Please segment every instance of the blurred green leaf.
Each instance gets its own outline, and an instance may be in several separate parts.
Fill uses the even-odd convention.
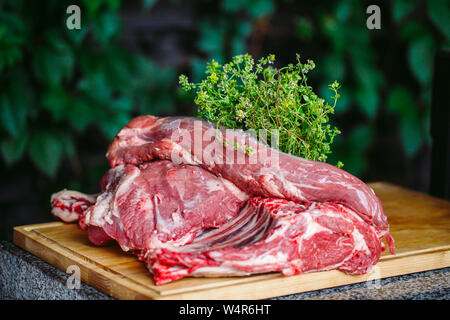
[[[14,138],[6,139],[1,142],[1,149],[3,157],[7,165],[11,165],[20,159],[25,149],[27,141],[27,133],[22,131],[18,136]]]
[[[55,86],[48,89],[42,96],[42,105],[45,109],[49,110],[51,114],[55,120],[60,120],[66,117],[70,118],[70,113],[68,113],[68,106],[70,103],[70,98],[67,94],[64,88]]]
[[[271,14],[274,9],[273,1],[269,0],[249,0],[246,8],[250,13],[253,17],[259,17]]]
[[[241,10],[245,10],[250,13],[254,17],[259,17],[270,14],[274,10],[274,6],[272,0],[229,0],[221,2],[224,9],[231,12],[235,12]]]
[[[352,156],[347,158],[349,159],[347,161],[344,157],[344,160],[346,164],[346,169],[357,174],[361,174],[365,169],[367,164],[364,158],[364,154],[372,143],[375,135],[373,128],[369,126],[359,126],[353,130],[348,141],[348,145],[352,151],[351,152]]]
[[[126,113],[115,113],[111,115],[109,115],[104,119],[102,119],[101,126],[102,131],[104,132],[108,139],[112,140],[119,130],[123,128],[131,119],[130,115]]]
[[[247,3],[247,1],[237,0],[227,0],[229,1],[224,1],[221,3],[224,9],[233,12],[239,10],[243,8],[244,8]]]
[[[28,78],[27,76],[23,74],[23,70],[19,68],[16,68],[21,71],[11,77],[11,82],[9,86],[8,91],[11,103],[19,117],[19,121],[21,125],[25,125],[27,116],[32,118],[36,116],[36,108],[34,98],[34,93]]]
[[[67,31],[66,31],[69,37],[75,44],[79,45],[84,40],[86,35],[88,34],[89,29],[88,27],[84,27],[80,29],[70,29],[66,28]]]
[[[364,86],[357,89],[356,92],[355,97],[360,109],[361,109],[366,116],[370,119],[374,118],[376,114],[378,109],[379,99],[379,94],[374,86]]]
[[[408,61],[411,69],[415,77],[423,84],[429,83],[431,80],[432,68],[435,45],[433,39],[430,37],[422,37],[415,40],[410,44],[408,52]]]
[[[149,106],[148,105],[146,110],[151,111],[149,112],[143,112],[146,113],[157,114],[161,113],[165,113],[173,111],[173,103],[172,98],[168,94],[164,92],[160,92],[159,94],[155,93],[150,100],[151,102]],[[144,107],[142,110],[145,111]]]
[[[332,42],[334,51],[339,54],[346,48],[344,41],[345,41],[345,33],[343,33],[336,19],[332,15],[326,14],[321,14],[320,20],[322,31],[328,39]]]
[[[72,158],[75,154],[75,147],[72,136],[70,134],[66,133],[59,133],[58,136],[58,138],[62,147],[63,153],[69,157],[70,158]]]
[[[95,112],[90,104],[85,99],[76,98],[71,100],[70,111],[70,123],[76,130],[80,132],[84,130],[89,123],[97,121]]]
[[[132,85],[137,81],[140,82],[142,77],[136,77],[136,73],[142,76],[139,69],[133,69],[132,61],[134,57],[127,54],[121,50],[115,49],[111,49],[103,58],[103,63],[99,69],[99,72],[106,74],[106,78],[110,86],[117,89],[123,88]],[[122,63],[116,63],[119,59]]]
[[[117,34],[121,26],[120,20],[118,19],[116,11],[108,10],[103,12],[98,16],[97,15],[93,23],[93,30],[95,37],[102,46],[106,45],[111,39],[111,38]]]
[[[334,147],[334,151],[329,157],[330,163],[337,163],[338,159],[345,163],[345,170],[357,176],[360,176],[366,168],[367,164],[365,157],[365,153],[374,140],[375,134],[374,130],[369,124],[361,124],[344,137],[338,136],[336,140],[336,146]]]
[[[121,4],[121,0],[106,0],[106,2],[110,9],[114,10],[118,10],[119,9]]]
[[[313,35],[313,26],[310,20],[310,19],[304,17],[300,17],[296,19],[295,26],[296,32],[298,36],[302,39],[307,40],[311,39]]]
[[[122,97],[119,98],[112,101],[110,104],[112,110],[122,112],[128,112],[132,110],[133,108],[132,100],[127,97],[122,96]]]
[[[416,109],[415,102],[411,93],[406,89],[402,87],[395,87],[390,92],[387,101],[387,107],[389,111],[394,113],[398,116],[401,140],[404,147],[405,152],[408,157],[414,156],[417,152],[424,141],[424,130],[420,115]]]
[[[401,20],[411,12],[417,4],[418,0],[393,0],[392,3],[392,15],[395,21],[397,21],[397,22]]]
[[[4,95],[0,97],[0,116],[2,127],[6,129],[13,137],[17,136],[21,129],[21,120],[20,122],[21,117],[17,113],[13,106],[12,106],[8,97]]]
[[[400,31],[400,35],[406,40],[410,41],[415,39],[418,38],[426,37],[429,33],[429,32],[425,26],[421,23],[416,21],[408,21],[402,28]]]
[[[240,23],[237,27],[233,37],[231,53],[233,55],[244,54],[246,51],[246,41],[252,30],[251,25],[249,22],[243,22],[245,23]]]
[[[406,118],[402,118],[400,121],[400,132],[405,152],[407,157],[411,157],[415,155],[418,151],[424,141],[423,131],[421,128],[422,124],[420,118],[415,113],[410,116]]]
[[[143,6],[145,9],[149,9],[153,7],[153,6],[156,2],[156,0],[142,0]]]
[[[23,21],[17,16],[6,11],[0,11],[0,71],[5,67],[10,67],[21,60],[23,56],[22,47],[25,42],[25,26]]]
[[[64,78],[69,78],[72,74],[74,63],[73,51],[70,48],[61,38],[50,32],[46,37],[51,39],[49,45],[44,47],[38,47],[33,58],[33,66],[36,77],[43,82],[51,86],[55,86]]]
[[[16,44],[12,43],[14,39],[9,39],[6,41],[2,41],[2,43],[0,43],[0,70],[2,70],[6,65],[6,67],[10,67],[12,66],[22,58],[22,53],[20,48],[18,44]]]
[[[223,40],[225,36],[225,29],[220,25],[213,25],[209,23],[205,22],[200,25],[200,31],[201,33],[198,45],[200,49],[205,51],[211,56],[215,57],[216,61],[223,61]]]
[[[336,8],[336,16],[340,21],[344,22],[348,20],[350,18],[352,10],[352,5],[353,5],[351,1],[347,1],[343,0],[345,1],[339,1]]]
[[[192,68],[192,78],[194,82],[199,82],[202,80],[202,76],[204,73],[206,64],[206,60],[196,58],[195,60],[194,58],[191,64]]]
[[[55,176],[63,151],[62,145],[60,141],[56,135],[46,131],[37,131],[32,134],[30,138],[30,144],[29,153],[31,158],[33,162],[40,170],[48,175],[48,176],[53,177]]]
[[[332,54],[334,55],[329,55],[319,61],[320,69],[321,67],[321,72],[326,78],[326,83],[334,80],[342,81],[344,79],[346,70],[345,69],[345,63],[343,57],[337,54]]]
[[[88,11],[88,13],[93,14],[97,12],[106,1],[104,0],[84,0],[83,3],[84,3],[84,7],[86,7]]]
[[[431,19],[435,25],[442,33],[447,39],[450,39],[450,2],[442,0],[443,1],[437,0],[433,1],[427,1],[429,15]]]
[[[78,89],[82,91],[85,95],[97,101],[108,101],[112,94],[112,90],[108,83],[107,79],[105,74],[101,72],[93,72],[86,75],[87,76],[78,83]]]
[[[395,86],[389,93],[387,100],[387,110],[396,114],[401,117],[405,117],[409,116],[415,105],[414,101],[410,92],[403,87]]]

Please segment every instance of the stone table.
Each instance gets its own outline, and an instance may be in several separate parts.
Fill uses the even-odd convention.
[[[80,300],[109,299],[113,298],[86,284],[82,283],[80,289],[69,289],[66,285],[69,275],[9,242],[0,241],[0,299],[73,299]],[[274,298],[278,300],[321,299],[329,299],[333,300],[340,299],[450,299],[450,268],[441,269],[383,279],[378,282],[362,283],[331,288]]]

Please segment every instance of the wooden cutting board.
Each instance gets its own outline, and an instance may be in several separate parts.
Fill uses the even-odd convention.
[[[96,247],[88,241],[86,232],[81,230],[74,224],[67,224],[56,222],[16,227],[14,231],[14,243],[19,246],[64,271],[72,264],[80,267],[82,281],[97,288],[107,294],[120,299],[260,299],[291,294],[400,275],[450,266],[450,202],[412,191],[387,183],[378,182],[370,185],[382,201],[384,209],[388,217],[392,234],[395,239],[397,254],[394,256],[385,251],[378,264],[370,274],[358,276],[352,276],[336,270],[303,274],[289,277],[285,277],[278,273],[241,277],[217,278],[186,278],[161,286],[155,286],[151,275],[137,258],[122,251],[118,245],[112,245],[105,247]]]

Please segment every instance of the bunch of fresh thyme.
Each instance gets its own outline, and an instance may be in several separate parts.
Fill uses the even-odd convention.
[[[180,84],[185,91],[194,90],[196,94],[195,102],[198,106],[198,116],[225,127],[256,130],[263,129],[267,130],[267,141],[270,145],[271,138],[270,133],[272,129],[279,129],[279,147],[281,151],[312,160],[325,162],[334,138],[340,132],[337,128],[330,125],[328,115],[333,113],[338,97],[339,82],[335,82],[328,87],[334,92],[334,104],[331,106],[315,94],[312,89],[307,83],[307,73],[315,67],[314,61],[309,60],[303,65],[297,53],[297,63],[278,69],[273,66],[275,55],[270,55],[260,59],[256,65],[250,54],[235,56],[232,61],[222,66],[213,60],[207,64],[206,72],[207,76],[201,83],[190,83],[184,74],[179,77]],[[343,166],[339,161],[338,166]]]

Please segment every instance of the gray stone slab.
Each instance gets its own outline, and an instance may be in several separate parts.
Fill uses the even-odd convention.
[[[80,289],[69,289],[66,285],[69,275],[43,261],[35,256],[8,242],[2,241],[0,245],[0,299],[41,299],[52,300],[57,299],[96,300],[113,299],[87,284],[81,283]],[[388,278],[370,282],[343,286],[291,295],[273,298],[277,300],[324,299],[338,300],[365,299],[422,299],[450,299],[450,268],[441,269]]]
[[[275,298],[277,299],[298,300],[379,300],[450,300],[450,267],[434,270],[387,278],[374,281],[360,283],[308,292]]]
[[[23,299],[46,300],[76,300],[111,299],[111,297],[88,285],[81,283],[80,289],[69,289],[66,285],[69,275],[54,267],[37,257],[6,241],[0,242],[0,299]]]

